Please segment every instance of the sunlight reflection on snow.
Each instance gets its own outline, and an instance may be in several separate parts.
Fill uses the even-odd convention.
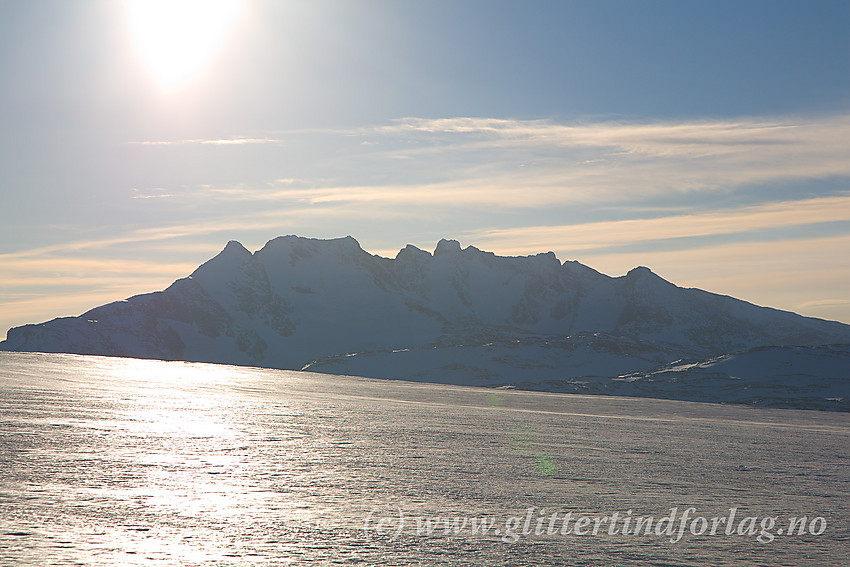
[[[816,541],[778,540],[767,546],[729,539],[693,539],[673,547],[663,542],[611,538],[523,541],[509,547],[498,539],[441,537],[380,540],[363,533],[365,514],[517,514],[527,506],[587,512],[634,508],[635,513],[654,513],[674,505],[693,505],[710,512],[736,504],[764,514],[818,513],[838,525],[845,519],[847,416],[702,404],[486,390],[213,365],[75,356],[0,353],[0,449],[5,467],[0,470],[0,564],[173,565],[261,565],[297,563],[432,564],[605,564],[644,565],[652,562],[681,565],[796,564],[838,556],[847,542],[830,532]]]

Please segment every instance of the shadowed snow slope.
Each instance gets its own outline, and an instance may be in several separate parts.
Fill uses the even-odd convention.
[[[759,348],[850,343],[850,326],[801,316],[694,289],[680,288],[640,266],[621,277],[611,278],[576,262],[560,262],[552,252],[525,257],[502,257],[441,239],[433,254],[408,245],[393,260],[369,254],[351,237],[323,241],[286,235],[272,240],[253,255],[235,240],[189,276],[160,291],[97,307],[81,315],[11,329],[0,350],[58,352],[213,362],[369,376],[480,385],[518,385],[531,388],[678,397],[675,379],[661,391],[643,391],[634,384],[656,382],[678,364],[706,364],[709,359]],[[824,391],[824,398],[839,399],[847,381],[800,369],[799,380],[826,380],[841,388]],[[758,363],[746,379],[752,381],[778,371],[776,365]],[[750,403],[789,397],[773,391],[768,397],[727,396],[728,400]],[[847,362],[847,349],[829,353]],[[819,351],[812,351],[797,364],[816,359]]]

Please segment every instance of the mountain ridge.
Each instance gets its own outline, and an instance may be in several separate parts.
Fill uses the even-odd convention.
[[[561,262],[552,251],[529,256],[500,256],[442,238],[431,253],[408,244],[391,259],[367,253],[353,237],[322,240],[289,235],[272,239],[253,254],[237,241],[229,241],[218,254],[164,290],[136,296],[94,308],[81,315],[11,329],[0,350],[59,352],[222,363],[435,381],[458,381],[478,385],[532,384],[594,376],[615,380],[622,375],[641,375],[646,383],[679,358],[696,362],[759,348],[850,343],[850,325],[802,316],[693,288],[680,288],[641,265],[618,277],[610,277],[576,261]],[[522,368],[542,365],[535,374]]]

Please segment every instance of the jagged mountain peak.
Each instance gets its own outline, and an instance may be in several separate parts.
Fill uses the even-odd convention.
[[[630,270],[623,276],[617,279],[624,281],[629,286],[634,286],[640,288],[663,288],[668,287],[679,288],[676,285],[653,272],[650,268],[643,266],[638,266]]]
[[[673,285],[669,281],[663,278],[654,272],[650,268],[643,266],[638,266],[628,271],[622,278],[629,280],[645,280],[661,282]]]
[[[641,266],[613,279],[575,261],[560,262],[553,252],[518,257],[500,256],[448,239],[439,240],[433,254],[410,244],[390,259],[370,254],[351,236],[326,240],[289,235],[275,238],[253,254],[236,241],[229,242],[219,254],[164,290],[97,307],[84,315],[11,329],[0,349],[176,359],[297,369],[307,366],[324,371],[380,377],[415,377],[426,380],[464,380],[468,383],[506,383],[521,375],[532,376],[611,376],[648,371],[678,359],[718,356],[759,346],[808,345],[850,342],[850,326],[800,316],[693,289],[680,288]]]
[[[250,252],[239,242],[235,240],[228,241],[223,250],[223,252],[231,251],[232,252],[242,253],[246,253],[250,254]]]
[[[232,260],[230,259],[239,260],[243,260],[253,254],[239,242],[235,240],[229,240],[220,253],[207,262],[212,262],[218,260]]]
[[[197,268],[189,277],[194,279],[200,277],[221,277],[229,273],[240,270],[243,263],[252,257],[252,253],[245,248],[242,244],[235,240],[230,240],[222,250],[221,252]]]
[[[405,261],[413,259],[429,259],[433,257],[430,252],[421,249],[411,244],[408,244],[398,252],[395,258],[396,260]]]
[[[358,241],[353,237],[349,235],[343,237],[327,239],[309,238],[296,235],[285,235],[276,237],[268,241],[260,251],[286,249],[300,247],[307,247],[315,249],[343,249],[362,250]]]
[[[256,258],[265,263],[287,262],[295,266],[299,261],[319,256],[327,256],[329,260],[343,256],[353,257],[370,255],[362,249],[358,241],[351,236],[329,239],[321,239],[302,237],[294,235],[288,235],[275,238],[269,241],[255,254]]]
[[[434,251],[433,256],[437,257],[442,255],[457,254],[461,253],[461,248],[460,244],[457,240],[449,239],[440,239]]]

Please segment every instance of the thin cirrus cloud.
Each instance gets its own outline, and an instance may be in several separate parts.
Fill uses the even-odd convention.
[[[813,119],[778,118],[770,120],[743,119],[722,121],[646,122],[633,123],[608,121],[562,124],[544,120],[513,120],[467,117],[439,119],[405,118],[392,125],[375,128],[375,132],[387,134],[405,134],[412,133],[470,135],[479,136],[479,146],[516,146],[533,145],[619,148],[628,153],[651,155],[703,155],[726,154],[740,147],[786,145],[801,148],[814,144],[821,149],[827,144],[837,143],[846,149],[849,145],[843,133],[850,124],[850,115],[839,115]]]
[[[103,282],[112,278],[129,279],[137,277],[166,277],[181,273],[190,268],[190,264],[137,260],[119,260],[112,258],[82,257],[78,256],[68,257],[34,257],[5,260],[0,268],[0,277],[5,285],[27,286],[31,288],[35,286],[53,286],[58,280],[63,285],[85,284],[93,282]]]
[[[563,124],[541,120],[509,120],[488,118],[404,119],[393,124],[347,132],[329,131],[323,135],[353,139],[359,150],[350,149],[348,165],[336,182],[319,180],[327,163],[326,156],[316,157],[316,181],[283,188],[215,191],[219,199],[270,201],[292,198],[317,203],[379,203],[385,206],[420,205],[437,206],[480,205],[524,209],[564,205],[626,202],[637,203],[644,199],[692,193],[730,192],[748,187],[850,177],[850,114],[811,119],[791,118],[642,123],[602,122]],[[149,142],[145,144],[219,144],[280,143],[273,138],[235,138],[228,140]]]
[[[718,210],[696,214],[680,214],[648,219],[635,219],[586,223],[558,226],[538,226],[485,230],[469,235],[475,242],[511,253],[535,253],[547,247],[555,249],[575,251],[603,250],[620,244],[734,234],[818,223],[850,222],[850,192],[844,195],[772,203],[734,209]]]
[[[57,249],[50,253],[43,251],[31,255],[19,254],[0,255],[0,278],[6,291],[2,295],[0,306],[5,327],[63,316],[77,315],[99,304],[117,300],[136,294],[161,289],[178,277],[190,273],[193,267],[186,263],[151,260],[129,260],[113,257],[85,257],[76,252],[62,256]]]
[[[850,192],[842,195],[772,203],[734,209],[725,209],[693,214],[672,214],[655,218],[606,221],[565,225],[546,225],[496,229],[464,230],[464,234],[469,241],[479,247],[509,254],[530,254],[551,249],[569,251],[602,251],[625,242],[634,243],[734,234],[820,223],[850,222]],[[315,211],[293,209],[287,206],[225,219],[202,219],[190,223],[133,230],[123,234],[95,239],[71,241],[56,245],[1,255],[4,267],[9,268],[18,262],[51,263],[57,255],[74,254],[128,244],[166,242],[183,238],[258,229],[273,229],[314,216],[325,215],[327,219],[343,219],[347,213],[343,208]]]
[[[162,286],[162,281],[158,279],[141,279],[137,278],[121,280],[109,280],[97,288],[88,288],[77,293],[69,292],[67,288],[62,288],[62,293],[48,293],[32,294],[32,297],[13,297],[7,301],[0,301],[0,309],[3,313],[3,325],[4,329],[0,329],[0,337],[4,337],[5,330],[13,326],[47,320],[57,317],[76,316],[96,306]]]
[[[160,252],[167,249],[176,253],[189,252],[214,252],[219,244],[223,245],[227,235],[240,231],[277,230],[282,226],[299,222],[310,215],[310,211],[294,210],[289,207],[227,217],[203,218],[178,224],[129,230],[116,234],[96,238],[69,240],[62,243],[9,253],[0,254],[0,281],[9,282],[23,274],[42,273],[55,275],[65,270],[88,273],[126,273],[179,274],[191,266],[193,270],[196,265],[180,263],[166,264],[160,260],[140,261],[114,260],[113,251],[129,245],[144,245],[145,250]],[[326,211],[331,218],[338,218],[347,214],[343,211]],[[213,244],[198,244],[191,239],[212,239]]]
[[[235,137],[233,138],[195,139],[167,140],[152,140],[128,142],[129,145],[152,146],[169,146],[192,145],[210,145],[227,146],[270,144],[278,144],[283,142],[282,140],[264,137],[260,138]]]
[[[803,178],[821,178],[850,175],[850,114],[810,119],[779,118],[771,120],[691,121],[685,122],[630,123],[602,122],[568,125],[536,120],[532,121],[464,118],[430,120],[412,118],[376,130],[382,135],[431,137],[431,144],[409,153],[483,152],[506,153],[539,160],[545,165],[545,172],[537,178],[529,171],[520,172],[519,179],[532,177],[532,185],[558,182],[567,187],[599,186],[603,189],[656,191],[706,189],[726,189],[742,185]]]

